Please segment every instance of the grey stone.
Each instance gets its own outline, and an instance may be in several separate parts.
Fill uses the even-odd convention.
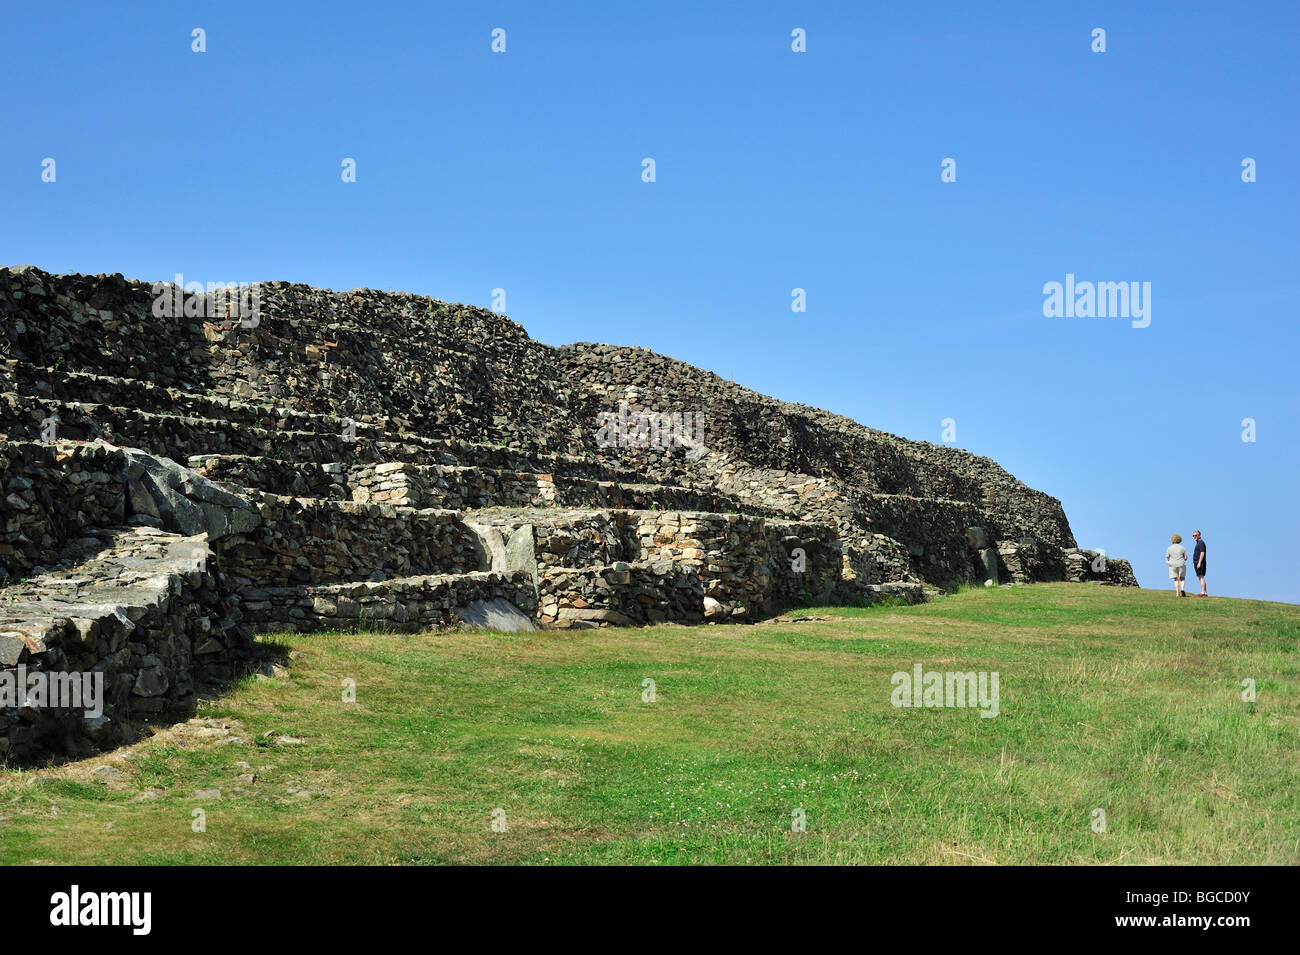
[[[998,552],[997,548],[987,547],[979,553],[984,580],[996,583],[999,581]]]
[[[475,629],[482,629],[503,632],[530,632],[538,629],[531,618],[503,598],[497,598],[487,601],[481,600],[475,601],[456,611],[464,627]]]
[[[579,608],[562,608],[559,612],[559,620],[564,621],[587,621],[607,623],[616,626],[635,626],[635,621],[623,614],[609,609]]]
[[[477,541],[480,557],[480,567],[485,570],[500,571],[504,570],[506,566],[506,543],[499,528],[491,525],[468,523],[466,525],[473,533]]]
[[[28,653],[28,648],[26,643],[15,635],[7,634],[0,634],[0,665],[9,666],[14,666],[23,661]]]
[[[246,533],[259,525],[261,518],[251,501],[224,488],[168,458],[152,455],[136,449],[124,449],[128,460],[126,476],[132,511],[161,520],[165,528],[189,535],[206,533],[213,542],[235,534]]]
[[[508,574],[521,570],[527,572],[536,587],[538,572],[534,526],[531,524],[525,524],[513,530],[506,544],[506,557],[504,569]]]
[[[165,693],[169,684],[166,671],[159,666],[141,670],[136,677],[132,691],[133,695],[143,697],[157,697]]]

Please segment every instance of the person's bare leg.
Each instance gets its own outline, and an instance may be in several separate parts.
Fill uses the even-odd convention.
[[[1207,592],[1206,583],[1206,576],[1199,576],[1200,589],[1200,595],[1204,596],[1208,596]]]

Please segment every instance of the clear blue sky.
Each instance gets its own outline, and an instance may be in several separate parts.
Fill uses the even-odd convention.
[[[942,419],[956,419],[956,444],[995,459],[1022,480],[1061,498],[1079,542],[1131,559],[1143,586],[1167,587],[1163,555],[1170,533],[1202,529],[1211,550],[1211,593],[1300,602],[1297,348],[1300,5],[1292,3],[592,3],[222,4],[7,4],[0,44],[6,127],[0,146],[0,263],[160,280],[179,272],[201,281],[293,280],[333,288],[392,288],[485,305],[504,287],[507,312],[540,341],[639,343],[775,396],[826,408],[907,437],[940,441]],[[1043,285],[1069,273],[1081,280],[1152,282],[1151,326],[1139,330],[1123,319],[1043,317]],[[790,312],[792,288],[807,289],[807,313]],[[192,28],[206,29],[207,53],[191,53]],[[1256,159],[1258,182],[1241,182],[1242,158]],[[957,160],[957,182],[939,181],[943,158]],[[340,181],[343,158],[356,158],[357,183]],[[807,30],[807,53],[791,52],[793,28]],[[491,53],[491,30],[506,29],[506,53]],[[642,158],[656,160],[657,182],[641,182]],[[57,182],[41,182],[43,158],[56,159]],[[1091,52],[1093,28],[1106,29],[1106,53]],[[1257,420],[1257,442],[1241,441],[1245,417]]]

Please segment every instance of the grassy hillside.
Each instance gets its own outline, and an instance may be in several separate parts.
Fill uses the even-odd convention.
[[[246,681],[191,720],[126,750],[53,769],[0,772],[0,862],[9,863],[1093,863],[1300,864],[1300,607],[1083,585],[1050,584],[965,592],[919,607],[817,610],[819,620],[740,626],[524,634],[324,635],[284,638],[293,653],[287,675]],[[895,708],[890,675],[919,663],[927,670],[998,672],[1000,715],[982,719],[977,708]],[[356,703],[342,701],[344,679],[356,680]],[[1242,701],[1245,678],[1255,680],[1256,702]],[[492,812],[504,808],[505,832],[492,831]],[[1095,809],[1106,811],[1106,832],[1092,830]],[[794,811],[803,810],[807,832],[792,832]],[[193,832],[195,809],[206,813],[206,832]],[[655,680],[656,701],[643,702],[645,679]]]

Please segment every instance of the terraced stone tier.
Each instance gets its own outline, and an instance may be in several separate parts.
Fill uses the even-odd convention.
[[[846,537],[863,528],[841,523],[845,513],[834,503],[837,497],[858,493],[902,495],[927,499],[965,501],[995,508],[1003,523],[1015,525],[1017,537],[1024,533],[1065,548],[1076,546],[1058,500],[1025,486],[991,460],[955,448],[899,438],[831,413],[770,398],[682,362],[641,349],[585,343],[558,348],[555,358],[569,380],[583,382],[586,387],[573,393],[578,418],[596,419],[600,413],[624,407],[629,415],[679,413],[703,416],[709,453],[697,461],[629,447],[621,456],[623,465],[644,467],[647,480],[674,484],[674,475],[698,467],[719,473],[719,488],[752,504],[766,504],[777,509],[794,494],[805,518],[831,523],[839,520]],[[811,481],[817,493],[806,493]]]
[[[342,463],[293,462],[271,457],[233,454],[222,455],[206,454],[189,456],[187,466],[209,479],[240,490],[256,490],[288,496],[349,500],[353,499],[347,466]]]
[[[684,568],[701,583],[702,614],[708,619],[742,621],[793,604],[821,599],[837,602],[863,600],[867,586],[881,581],[880,571],[861,560],[858,574],[844,575],[846,551],[834,528],[813,524],[766,519],[760,516],[691,511],[542,509],[505,509],[466,513],[465,520],[485,542],[496,532],[492,568],[503,570],[528,569],[537,579],[540,594],[543,579],[555,569],[605,568],[618,564],[648,564],[663,562]]]
[[[334,415],[305,412],[266,400],[254,401],[250,389],[239,389],[231,396],[212,392],[197,394],[174,387],[164,387],[145,380],[86,372],[40,368],[29,363],[10,359],[0,363],[0,389],[21,396],[68,403],[99,404],[160,414],[227,422],[231,424],[261,427],[272,421],[277,429],[307,432],[339,433],[342,419]],[[388,431],[398,435],[400,426],[397,422],[365,416],[352,420],[359,435],[382,439]]]
[[[0,585],[43,570],[59,560],[59,552],[66,542],[98,527],[122,524],[125,520],[125,473],[119,454],[105,447],[77,447],[31,442],[0,442],[0,547]]]
[[[347,466],[339,463],[292,462],[268,457],[211,454],[190,456],[188,465],[208,478],[243,489],[253,489],[299,497],[316,497],[421,508],[430,507],[457,510],[475,510],[496,507],[534,507],[738,510],[741,505],[722,494],[700,489],[599,480],[557,474],[460,465],[426,465],[396,462]]]
[[[547,567],[538,577],[538,618],[543,625],[555,629],[589,629],[605,626],[629,626],[670,622],[689,624],[702,623],[705,618],[703,585],[695,567],[669,560],[617,562],[610,565],[579,567]]]
[[[61,558],[68,567],[0,589],[0,757],[24,761],[56,752],[78,753],[127,739],[136,723],[171,708],[190,704],[201,684],[232,679],[251,654],[251,645],[238,623],[208,552],[206,535],[184,536],[142,526],[90,530],[68,543]],[[64,682],[75,676],[79,685],[103,687],[98,705],[89,709],[50,706],[54,698],[39,696],[35,685]],[[5,702],[5,692],[33,690],[25,706],[22,699]]]
[[[240,589],[336,583],[437,574],[458,574],[487,569],[479,540],[455,511],[411,508],[273,495],[262,492],[248,492],[261,520],[258,526],[246,532],[228,536],[215,545],[225,570]]]
[[[260,425],[241,424],[226,420],[157,413],[119,406],[80,403],[7,394],[0,395],[0,435],[10,440],[42,440],[49,423],[54,421],[57,438],[84,441],[97,440],[137,448],[182,462],[193,456],[240,455],[325,464],[344,462],[349,464],[376,463],[397,459],[426,464],[460,464],[445,443],[419,438],[408,440],[371,437],[360,427],[354,437],[345,430],[342,419],[319,419],[338,427],[329,431],[297,431],[281,429],[269,413]]]
[[[143,383],[136,383],[154,399],[145,407],[11,393],[0,394],[0,436],[10,440],[43,441],[52,421],[56,438],[85,441],[99,440],[143,450],[214,471],[214,478],[281,493],[290,490],[276,482],[292,472],[402,462],[421,467],[479,467],[493,470],[545,474],[566,479],[641,484],[641,472],[622,468],[598,456],[579,456],[437,438],[393,429],[391,423],[355,421],[330,415],[299,413],[284,408],[215,399],[199,401],[182,400],[169,409],[162,396],[194,397]],[[57,375],[60,382],[95,376]],[[219,417],[204,417],[202,411]]]
[[[738,510],[738,503],[719,493],[689,488],[635,483],[630,484],[548,474],[473,467],[422,466],[396,462],[351,470],[347,478],[354,499],[423,507],[440,507],[469,510],[495,507],[625,509],[687,509],[717,511]]]
[[[363,290],[335,293],[282,283],[257,283],[260,316],[255,328],[219,318],[153,315],[154,285],[113,276],[54,276],[29,267],[0,269],[0,314],[5,320],[3,354],[35,365],[144,380],[198,394],[214,391],[232,396],[241,383],[251,384],[259,397],[272,398],[274,391],[299,410],[354,417],[384,417],[425,423],[432,434],[518,446],[525,438],[556,451],[575,451],[577,423],[556,412],[526,423],[518,418],[519,408],[561,409],[567,405],[567,384],[552,371],[547,347],[531,341],[520,326],[488,311],[414,296]]]
[[[413,576],[379,581],[269,588],[251,588],[244,590],[242,608],[246,620],[254,629],[275,632],[309,632],[321,630],[354,630],[359,628],[415,632],[456,628],[478,606],[499,601],[508,603],[524,621],[532,621],[538,603],[532,577],[524,571],[511,574],[479,572],[450,575]]]

